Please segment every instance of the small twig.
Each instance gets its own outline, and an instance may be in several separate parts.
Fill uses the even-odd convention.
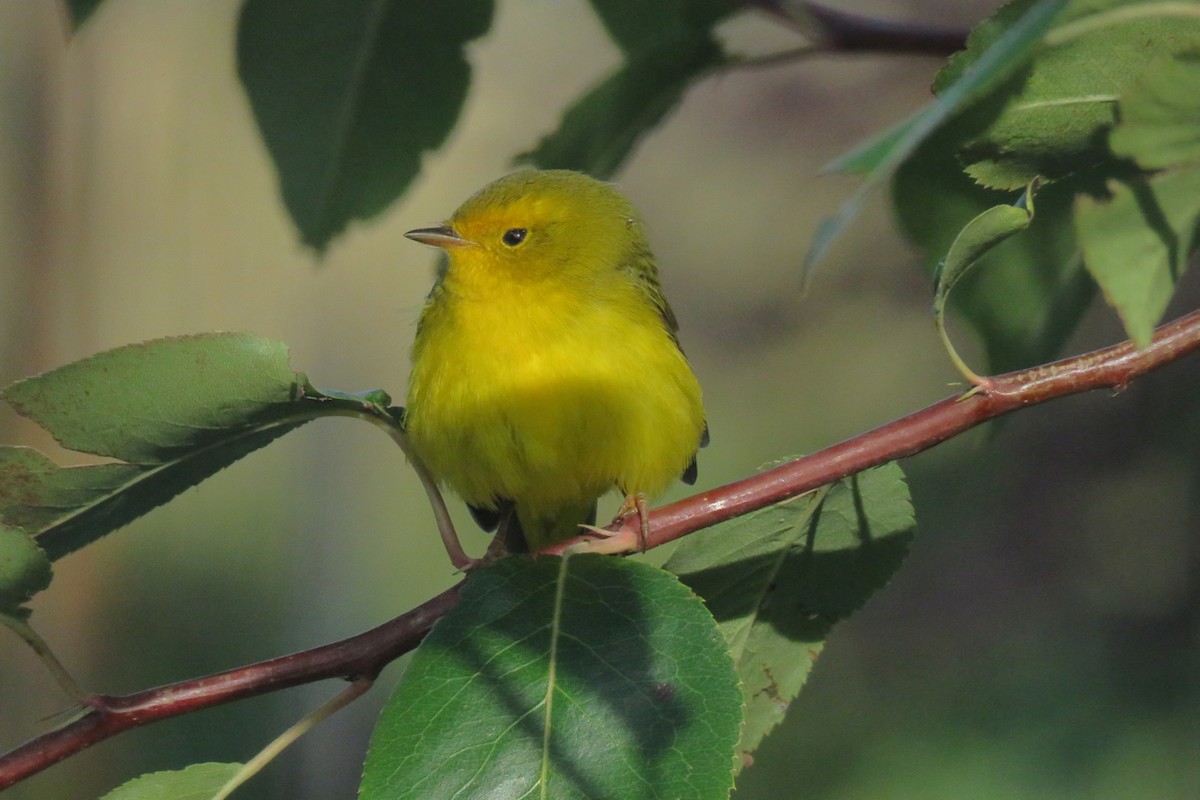
[[[822,52],[885,52],[945,56],[961,50],[965,45],[967,31],[963,29],[920,23],[894,21],[845,12],[802,0],[736,0],[740,5],[759,9],[800,30]]]

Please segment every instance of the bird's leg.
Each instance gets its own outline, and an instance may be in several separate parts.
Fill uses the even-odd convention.
[[[613,521],[623,524],[636,514],[639,521],[638,542],[640,551],[646,551],[650,528],[648,502],[646,496],[642,491],[626,495],[622,505]]]
[[[484,566],[488,565],[512,552],[509,540],[510,533],[509,528],[509,516],[506,516],[500,523],[484,555],[479,561],[477,566]]]

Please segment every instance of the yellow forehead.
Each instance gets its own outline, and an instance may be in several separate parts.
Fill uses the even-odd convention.
[[[575,218],[583,219],[633,215],[632,209],[614,187],[583,174],[564,170],[537,171],[529,170],[504,177],[490,184],[464,203],[450,220],[450,224],[484,228],[511,226],[523,227]]]

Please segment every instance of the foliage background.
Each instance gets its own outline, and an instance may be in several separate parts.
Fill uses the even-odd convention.
[[[906,462],[921,527],[912,556],[891,587],[839,629],[784,727],[763,745],[736,796],[834,798],[1196,798],[1200,769],[1200,384],[1195,363],[1183,361],[1113,397],[1085,396],[1038,408]],[[108,0],[69,45],[56,4],[0,0],[0,384],[130,341],[209,329],[247,329],[291,343],[294,365],[321,387],[355,390],[381,386],[402,397],[413,324],[432,275],[432,257],[401,234],[439,220],[553,127],[562,108],[619,60],[587,4],[501,3],[491,33],[469,50],[475,77],[461,124],[404,201],[335,242],[320,266],[296,241],[233,66],[236,1]],[[720,75],[696,86],[674,117],[644,142],[618,179],[648,220],[686,348],[705,387],[714,443],[701,456],[701,486],[725,483],[779,457],[813,450],[944,397],[955,376],[932,332],[929,289],[879,197],[801,297],[798,265],[816,226],[853,184],[815,174],[824,161],[925,101],[937,59],[845,54]],[[368,426],[327,420],[295,433],[103,542],[59,562],[56,585],[34,602],[36,624],[85,687],[122,693],[320,643],[366,628],[424,599],[452,581],[419,490],[392,444]],[[9,791],[12,799],[95,797],[134,774],[204,760],[242,760],[335,689],[316,685],[174,720],[106,742]],[[393,665],[373,693],[307,737],[256,781],[256,797],[351,797],[375,711],[400,671]],[[0,747],[7,749],[43,727],[65,704],[31,655],[10,638],[0,648]],[[915,1],[843,3],[863,13],[972,25],[996,3]],[[746,14],[723,31],[743,49],[762,53],[795,43],[792,35],[767,19]],[[1123,338],[1113,314],[1097,308],[1068,348],[1075,352]],[[0,422],[4,439],[54,449],[6,411]],[[1200,270],[1187,273],[1169,316],[1200,303]]]

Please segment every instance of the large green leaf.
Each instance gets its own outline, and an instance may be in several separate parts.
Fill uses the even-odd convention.
[[[437,624],[414,657],[374,731],[360,792],[362,800],[505,798],[726,798],[732,786],[734,750],[741,721],[741,695],[726,644],[705,606],[670,574],[632,561],[585,554],[564,559],[511,557],[471,575],[458,606]]]
[[[116,463],[62,468],[36,450],[0,446],[0,521],[29,533],[54,560],[129,522],[260,447],[319,416],[352,414],[367,409],[377,416],[386,415],[387,395],[358,398],[321,394],[288,365],[287,350],[281,343],[245,333],[217,333],[157,340],[108,351],[14,384],[0,394],[15,410],[37,422],[69,449],[120,460]]]
[[[1112,199],[1098,200],[1082,195],[1077,202],[1076,222],[1088,269],[1103,290],[1107,300],[1117,311],[1128,333],[1139,346],[1146,346],[1196,245],[1197,228],[1200,223],[1200,165],[1159,174],[1144,181],[1112,184]]]
[[[972,108],[971,114],[989,121],[961,150],[971,176],[991,188],[1017,189],[1038,176],[1055,179],[1098,167],[1111,160],[1106,137],[1115,120],[1118,97],[1151,63],[1165,55],[1200,49],[1200,15],[1173,13],[1166,4],[1132,3],[1127,0],[1076,0],[1067,7],[1032,60],[1000,89]],[[957,71],[982,56],[976,51],[986,45],[989,37],[982,37],[950,64],[937,86],[951,82]],[[1144,13],[1129,13],[1131,6],[1145,5]],[[1001,35],[993,28],[988,36]]]
[[[49,585],[52,577],[52,569],[50,561],[34,540],[21,530],[0,525],[0,613],[23,618],[29,614],[23,607],[26,602]]]
[[[1137,82],[1125,89],[1119,102],[1120,120],[1110,136],[1110,145],[1115,153],[1133,158],[1143,167],[1153,169],[1200,161],[1200,55],[1189,54],[1179,58],[1162,58],[1147,69]]]
[[[236,763],[201,763],[191,765],[181,770],[156,772],[137,777],[104,795],[100,800],[210,800],[243,766]]]
[[[911,503],[899,466],[890,464],[847,479],[825,489],[716,526],[688,537],[666,564],[709,605],[732,652],[742,681],[746,707],[746,722],[739,748],[744,755],[753,752],[766,734],[782,720],[788,706],[801,689],[833,625],[858,610],[871,594],[888,582],[906,554],[916,528]]]
[[[418,172],[422,153],[443,143],[456,122],[469,85],[470,73],[463,47],[489,29],[493,8],[492,0],[446,0],[436,3],[413,3],[400,0],[247,0],[238,23],[238,72],[279,175],[282,197],[306,244],[320,250],[352,220],[372,217],[401,195]]]
[[[0,395],[20,413],[44,427],[66,448],[143,465],[161,464],[177,458],[179,454],[211,446],[228,438],[231,430],[255,427],[261,417],[274,417],[277,406],[289,404],[302,394],[307,379],[289,367],[284,344],[246,333],[217,333],[168,338],[121,347],[68,364],[36,377],[22,380],[4,389]]]

